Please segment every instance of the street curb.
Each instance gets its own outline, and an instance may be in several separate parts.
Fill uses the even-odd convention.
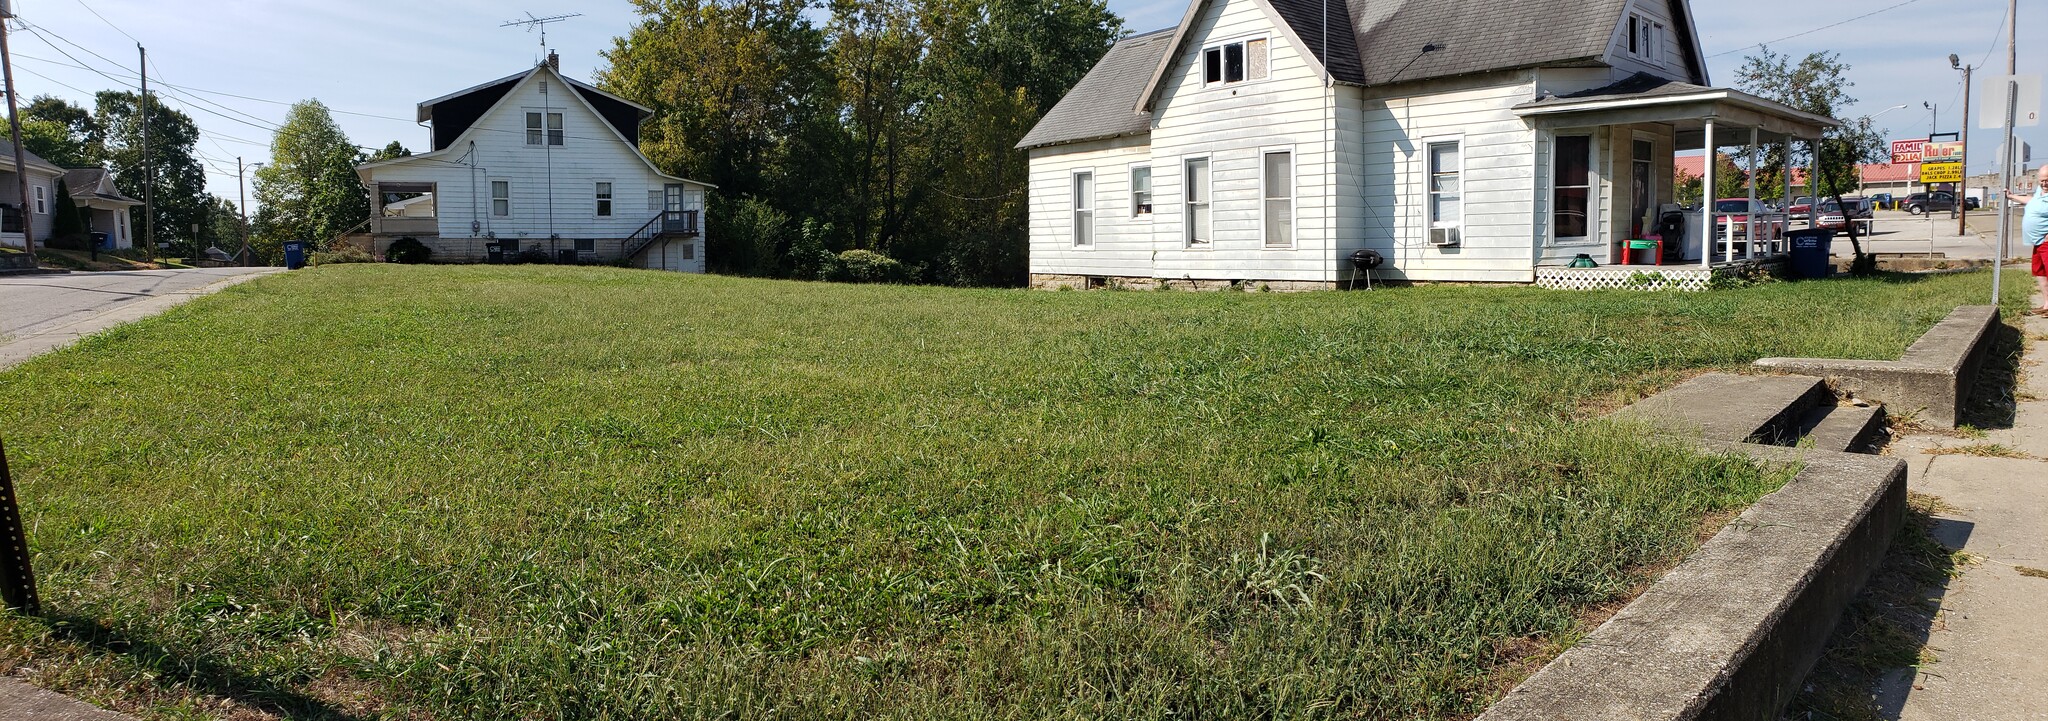
[[[1994,306],[1961,306],[1910,346],[1898,361],[1797,358],[1763,358],[1753,364],[1777,372],[1823,377],[1838,391],[1883,404],[1899,415],[1915,414],[1932,423],[1953,427],[1988,349],[1992,332],[1999,322],[1999,312]]]
[[[192,299],[217,292],[231,286],[284,271],[280,268],[232,276],[201,287],[173,292],[118,306],[83,319],[16,338],[0,346],[0,371],[4,371],[40,355],[66,347],[84,337],[121,325],[156,315]]]

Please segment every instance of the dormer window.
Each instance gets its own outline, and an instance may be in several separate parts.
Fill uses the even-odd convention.
[[[526,145],[536,145],[563,146],[564,136],[563,113],[530,111],[525,113],[526,123]]]
[[[1204,85],[1226,84],[1265,79],[1268,74],[1268,40],[1264,38],[1231,41],[1204,49],[1202,62]]]

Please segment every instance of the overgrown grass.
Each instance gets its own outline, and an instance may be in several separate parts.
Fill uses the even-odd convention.
[[[0,401],[51,619],[0,621],[1,660],[44,683],[162,718],[257,712],[316,718],[1453,718],[1475,714],[1510,684],[1529,653],[1572,641],[1587,610],[1626,595],[1650,569],[1691,549],[1702,518],[1744,505],[1782,482],[1782,472],[1666,447],[1582,418],[1700,367],[1737,366],[1767,355],[1890,357],[1988,281],[1984,274],[1776,285],[1712,294],[1565,293],[1516,288],[1423,287],[1348,294],[1059,293],[807,284],[589,268],[360,266],[324,267],[248,283],[0,375]]]

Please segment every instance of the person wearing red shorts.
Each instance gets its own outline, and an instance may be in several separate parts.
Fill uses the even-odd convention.
[[[2012,201],[2025,203],[2021,231],[2021,236],[2030,247],[2031,271],[2036,280],[2039,292],[2037,306],[2028,313],[2038,316],[2048,316],[2048,241],[2048,206],[2048,166],[2044,166],[2036,177],[2041,191],[2033,195],[2012,194]]]

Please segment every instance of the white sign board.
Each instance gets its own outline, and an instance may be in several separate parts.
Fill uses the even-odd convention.
[[[2008,82],[2017,82],[2017,100],[2013,116],[2015,127],[2032,127],[2040,124],[2042,110],[2041,99],[2041,77],[2037,75],[2001,75],[1987,78],[1981,86],[1987,111],[1980,118],[1980,128],[1991,129],[2003,128],[2007,111]]]

